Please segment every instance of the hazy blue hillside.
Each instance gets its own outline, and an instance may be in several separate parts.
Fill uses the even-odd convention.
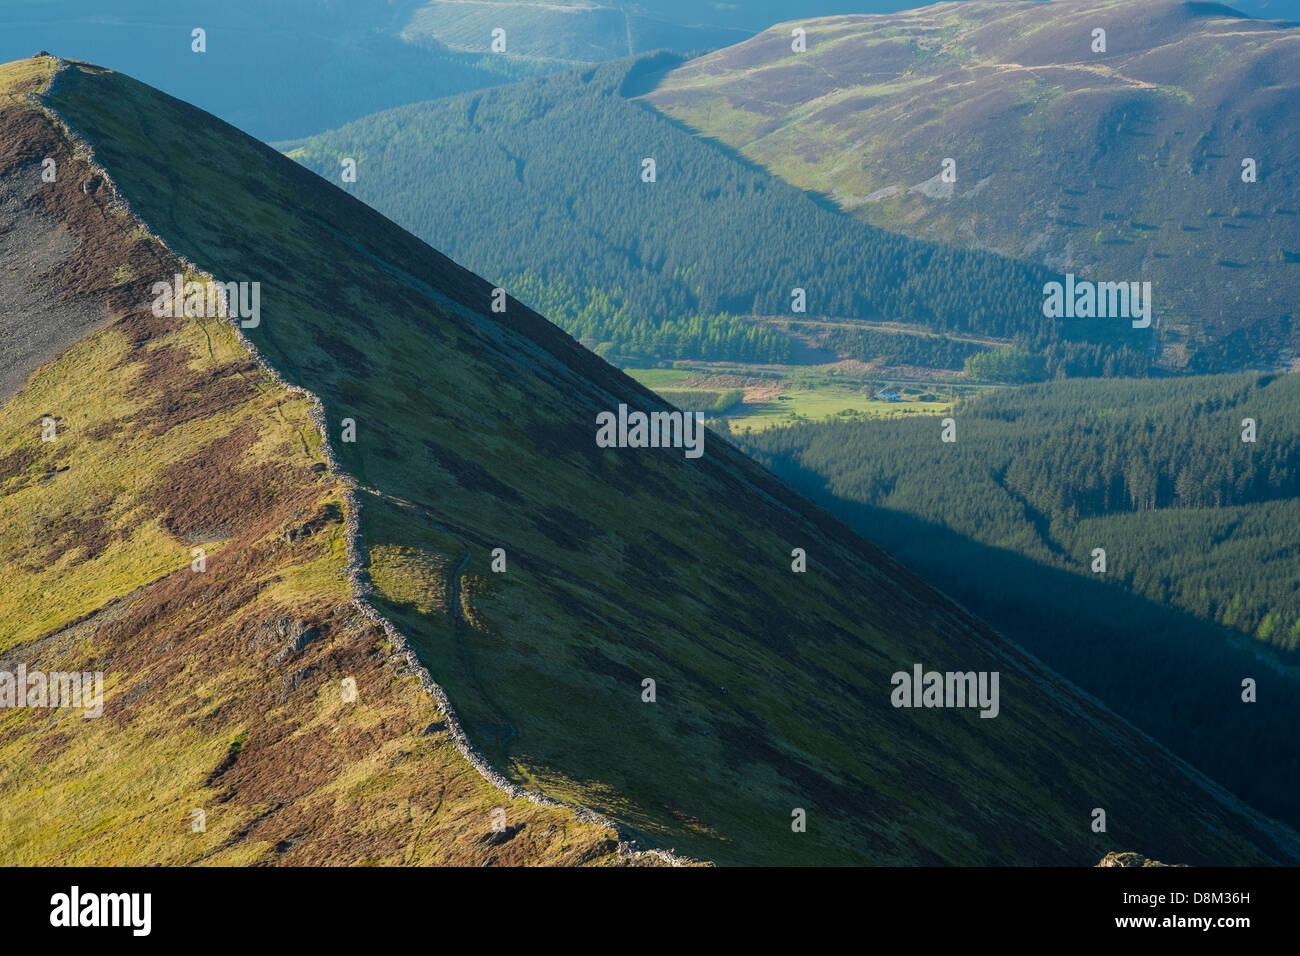
[[[1236,2],[1228,4],[1254,17],[1260,18],[1277,19],[1300,21],[1300,2],[1296,0],[1238,0]]]
[[[405,5],[372,0],[346,4],[327,0],[231,0],[219,4],[189,0],[163,4],[134,0],[113,5],[112,12],[89,0],[53,4],[26,0],[0,0],[0,62],[31,55],[43,48],[67,57],[103,63],[137,75],[265,140],[291,139],[332,127],[375,110],[514,80],[551,68],[533,61],[457,53],[400,39],[397,12]],[[206,30],[206,54],[193,52],[191,30]]]

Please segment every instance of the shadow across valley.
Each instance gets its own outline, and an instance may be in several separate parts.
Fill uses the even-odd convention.
[[[845,499],[827,490],[824,477],[784,459],[763,460],[777,475],[916,572],[936,588],[1115,711],[1212,779],[1261,811],[1293,825],[1300,823],[1300,748],[1294,730],[1300,723],[1300,679],[1272,652],[1249,650],[1222,628],[1183,611],[1158,604],[1118,586],[1045,565],[1011,551],[985,545],[948,528],[902,513]],[[1242,702],[1242,680],[1249,677],[1257,681],[1257,703]]]
[[[687,58],[667,51],[645,56],[632,66],[618,91],[619,96],[636,104],[672,126],[714,149],[752,173],[775,179],[771,171],[735,148],[705,133],[658,109],[644,98],[655,91],[669,72],[686,62]],[[824,210],[844,216],[845,211],[830,195],[800,187],[783,179],[779,181],[800,193]]]

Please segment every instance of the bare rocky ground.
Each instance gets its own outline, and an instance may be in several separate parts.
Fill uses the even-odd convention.
[[[0,404],[17,392],[32,371],[55,358],[92,331],[113,319],[101,301],[72,296],[50,297],[47,275],[78,254],[77,244],[64,225],[25,206],[32,193],[42,186],[40,164],[10,167],[0,174]]]

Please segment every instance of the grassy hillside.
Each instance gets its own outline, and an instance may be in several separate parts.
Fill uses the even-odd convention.
[[[1300,26],[1245,19],[1226,6],[1170,0],[1137,3],[1090,0],[1014,3],[978,2],[942,3],[890,16],[846,16],[806,22],[807,51],[791,52],[791,22],[774,27],[750,41],[691,61],[671,72],[646,100],[666,114],[873,225],[1031,260],[1095,280],[1152,281],[1164,367],[1211,371],[1288,365],[1298,350],[1293,308],[1300,289],[1300,207],[1296,206],[1300,145],[1293,119],[1300,109]],[[1257,182],[1242,182],[1243,158],[1255,159]],[[1094,28],[1106,30],[1106,52],[1092,52]],[[944,158],[955,159],[956,182],[941,180]]]
[[[357,441],[336,443],[345,471],[361,484],[361,525],[374,601],[400,626],[453,701],[472,738],[509,777],[618,816],[649,841],[725,863],[1091,863],[1113,849],[1139,845],[1162,858],[1218,863],[1300,859],[1300,839],[1259,817],[786,488],[714,435],[698,460],[675,450],[598,449],[593,440],[595,414],[623,402],[654,410],[659,400],[513,300],[504,315],[489,312],[491,287],[300,166],[199,111],[118,74],[73,64],[44,99],[85,136],[135,209],[176,250],[218,276],[263,281],[263,316],[249,337],[281,373],[321,396],[331,437],[353,418]],[[969,710],[913,711],[890,707],[891,673],[918,661],[933,667],[999,671],[1003,690],[1000,717],[987,721]],[[1091,812],[1107,807],[1110,832],[1092,833]],[[794,547],[808,550],[809,571],[791,573]],[[808,811],[807,833],[791,831],[795,808]],[[656,703],[641,700],[646,676],[658,682]],[[143,273],[128,293],[143,300],[151,277]],[[490,569],[495,547],[505,551],[506,572]],[[158,155],[167,155],[167,188],[160,188]]]
[[[1241,375],[1146,382],[1066,382],[981,394],[956,408],[957,442],[945,445],[935,440],[940,424],[932,419],[809,425],[745,435],[746,448],[957,599],[1252,802],[1283,818],[1300,821],[1300,752],[1293,730],[1300,718],[1300,593],[1295,530],[1300,524],[1300,437],[1294,424],[1300,403],[1300,376]],[[1257,705],[1242,705],[1239,682],[1250,675],[1266,688]],[[1257,442],[1241,441],[1245,418],[1255,421]],[[1105,572],[1093,571],[1096,548],[1106,550]]]
[[[449,740],[446,722],[413,674],[400,666],[382,632],[358,613],[344,579],[343,504],[337,477],[328,475],[305,399],[288,392],[257,366],[222,319],[156,319],[148,309],[150,281],[187,267],[128,219],[105,181],[23,94],[48,80],[54,61],[45,57],[0,68],[0,191],[7,198],[5,231],[27,254],[6,259],[0,289],[7,304],[21,288],[37,289],[45,304],[73,306],[96,320],[98,330],[60,348],[55,360],[24,370],[19,390],[0,405],[0,670],[104,672],[103,715],[84,720],[79,711],[6,708],[0,711],[0,858],[4,865],[610,863],[618,860],[611,832],[564,811],[507,799],[474,771]],[[6,332],[48,328],[45,308],[6,313]],[[52,222],[68,242],[56,250],[30,242]],[[491,812],[505,807],[513,839],[493,839]],[[46,156],[57,161],[57,182],[42,184],[39,175]],[[355,681],[356,702],[343,700],[343,680]],[[207,551],[203,572],[192,570],[196,547]],[[46,418],[56,421],[53,441],[41,441]]]
[[[1146,369],[1147,332],[1107,320],[1046,321],[1040,291],[1049,271],[985,253],[962,251],[892,235],[828,210],[797,190],[683,130],[626,96],[675,59],[647,57],[381,113],[309,140],[289,155],[325,177],[339,182],[340,159],[357,159],[357,181],[345,188],[471,269],[499,283],[602,354],[622,363],[672,359],[785,363],[791,353],[790,336],[767,324],[736,316],[884,318],[935,331],[1006,337],[1045,356],[1044,374],[1140,374]],[[893,351],[891,344],[845,341],[838,347],[859,359]],[[953,359],[946,339],[935,339],[915,357],[941,364]],[[803,289],[805,313],[794,313],[794,289]],[[642,179],[645,159],[655,162],[655,182]]]

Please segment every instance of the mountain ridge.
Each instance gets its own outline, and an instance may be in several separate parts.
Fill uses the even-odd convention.
[[[330,436],[322,400],[305,387],[288,382],[242,330],[237,321],[230,322],[237,342],[251,355],[257,366],[290,395],[301,395],[310,405],[308,416],[320,433],[320,448],[330,474],[341,484],[344,507],[344,540],[347,560],[346,575],[354,603],[362,616],[380,627],[397,650],[397,656],[438,706],[449,727],[448,734],[460,755],[485,781],[512,799],[522,799],[538,806],[562,808],[573,812],[576,819],[608,829],[619,835],[618,856],[621,861],[646,859],[673,866],[692,865],[698,862],[661,849],[642,850],[618,822],[587,808],[565,803],[513,783],[491,766],[471,743],[444,689],[433,678],[405,636],[367,600],[372,589],[365,572],[367,560],[363,549],[360,526],[361,503],[356,480],[342,468]],[[69,62],[57,58],[48,83],[41,91],[22,94],[64,132],[83,162],[98,175],[113,194],[113,200],[138,227],[185,267],[186,275],[196,275],[201,282],[218,283],[217,278],[174,250],[136,213],[107,170],[95,162],[93,147],[55,111],[45,104],[44,95],[53,95],[60,76]]]
[[[380,732],[383,772],[366,777],[368,761],[364,735],[350,746],[348,774],[360,774],[363,787],[372,787],[391,803],[390,809],[368,808],[369,819],[353,817],[350,802],[367,803],[362,790],[357,796],[339,800],[321,817],[321,806],[331,806],[313,779],[318,764],[338,747],[327,740],[313,740],[310,753],[297,752],[290,757],[283,750],[294,749],[292,737],[277,737],[275,728],[246,724],[227,754],[206,772],[208,788],[217,788],[216,796],[182,795],[200,805],[194,810],[206,814],[195,824],[192,836],[184,836],[191,823],[174,817],[159,823],[150,802],[157,799],[170,806],[177,795],[164,778],[187,778],[192,773],[190,759],[176,767],[174,757],[166,757],[162,765],[145,743],[122,729],[132,724],[152,728],[157,736],[202,758],[205,747],[184,740],[171,727],[156,726],[157,704],[148,704],[156,693],[149,685],[165,684],[184,695],[204,668],[187,665],[183,683],[178,685],[174,664],[196,656],[193,648],[182,654],[181,661],[152,662],[138,658],[146,649],[157,658],[175,658],[174,641],[186,631],[178,621],[163,645],[149,642],[147,633],[139,633],[139,619],[144,611],[153,616],[172,614],[175,598],[166,597],[166,592],[188,592],[187,606],[205,603],[204,594],[186,581],[222,580],[226,550],[240,551],[239,536],[225,549],[208,546],[206,575],[182,573],[181,579],[161,568],[162,578],[134,580],[117,586],[108,604],[78,614],[76,607],[52,620],[53,628],[29,644],[21,644],[24,614],[13,615],[10,567],[0,566],[0,666],[13,671],[14,664],[49,667],[83,659],[91,667],[109,665],[108,699],[117,713],[127,712],[126,725],[111,717],[102,725],[117,729],[110,731],[111,746],[129,753],[136,773],[147,784],[145,803],[132,794],[137,784],[119,782],[112,767],[127,757],[99,758],[94,779],[107,789],[109,800],[79,801],[70,791],[75,791],[75,777],[58,769],[42,770],[43,764],[60,755],[64,763],[77,760],[67,734],[38,730],[33,741],[44,741],[38,752],[45,760],[18,757],[26,738],[21,729],[30,725],[17,722],[18,711],[5,710],[0,722],[0,749],[4,749],[6,773],[0,774],[0,789],[7,794],[3,812],[6,832],[13,836],[6,842],[6,859],[21,862],[47,864],[52,858],[95,865],[171,861],[173,865],[214,860],[225,864],[251,864],[251,862],[306,862],[318,865],[326,862],[432,862],[485,865],[494,862],[569,862],[569,864],[629,862],[635,866],[668,861],[667,855],[640,853],[628,844],[616,845],[602,840],[603,824],[590,819],[565,828],[556,803],[539,814],[522,811],[519,788],[491,796],[489,777],[481,787],[465,786],[464,771],[448,765],[434,741],[446,733],[447,716],[434,709],[435,696],[428,695],[428,704],[420,704],[417,697],[415,709],[386,691],[385,684],[393,681],[395,689],[418,673],[403,664],[400,654],[383,651],[380,633],[369,630],[364,619],[346,609],[352,602],[328,608],[328,619],[313,618],[307,607],[274,602],[274,613],[290,613],[234,636],[249,641],[239,656],[268,657],[263,663],[273,685],[269,704],[257,706],[255,713],[269,707],[271,715],[285,711],[296,714],[300,722],[312,724],[297,701],[304,689],[317,689],[320,679],[312,678],[323,666],[354,674],[358,693],[368,714],[380,713],[392,726]],[[164,259],[185,271],[186,264],[148,231],[138,217],[129,217],[129,204],[116,192],[116,185],[102,167],[92,161],[92,151],[56,114],[25,95],[17,96],[35,109],[21,118],[23,135],[7,141],[38,149],[47,159],[56,159],[59,183],[42,194],[57,204],[75,234],[103,208],[104,218],[122,238],[129,229],[134,249],[108,250],[126,255],[125,263],[142,265],[144,249],[150,256],[165,249]],[[341,522],[344,502],[327,489],[323,506],[294,517],[281,533],[291,550],[300,550]],[[419,848],[409,835],[403,836],[400,852],[385,829],[392,805],[402,805],[423,830],[441,840],[431,857],[428,847]],[[86,283],[84,294],[96,294],[108,286],[91,284],[96,260],[103,261],[104,236],[102,233],[95,247],[88,245],[90,232],[76,239],[84,257],[83,264],[72,263],[77,281]],[[22,470],[28,455],[20,444],[17,464],[13,455],[0,455],[0,499],[22,493],[22,486],[30,482]],[[277,755],[283,766],[296,767],[297,783],[276,778],[283,777],[282,767],[259,767],[251,779],[240,779],[242,761],[255,760],[258,750]],[[493,802],[510,814],[511,839],[483,842],[493,833],[489,828],[489,808]],[[260,797],[253,793],[253,809],[265,805],[265,787],[283,788],[266,809],[255,809],[255,816],[239,822],[246,799],[242,792],[252,789],[264,791]],[[140,813],[139,822],[116,821],[116,826],[85,829],[106,811],[111,822],[116,808]],[[226,709],[239,710],[239,704],[256,704],[247,687],[236,684],[226,688]],[[90,518],[77,519],[82,530],[69,546],[98,549],[91,535],[101,535]],[[437,807],[424,803],[424,795],[412,800],[403,791],[402,779],[421,779],[420,789],[437,798]],[[112,678],[114,658],[121,673],[123,657],[129,657],[135,686],[125,689]],[[118,297],[109,311],[108,325],[120,324],[123,315],[130,311],[130,300]],[[31,793],[15,782],[17,771],[32,778],[49,780],[41,792]],[[276,381],[274,369],[252,363],[236,372],[245,379],[265,375]],[[258,504],[245,498],[243,521],[255,525],[264,519]],[[205,330],[204,352],[223,351],[219,329]],[[85,429],[59,415],[61,442]],[[355,736],[354,727],[341,712],[330,731]],[[86,333],[87,342],[113,334],[102,322]],[[30,126],[29,115],[49,120],[44,128],[56,138],[39,139],[40,125]],[[517,830],[539,825],[539,844],[527,837],[517,840]],[[124,625],[133,619],[131,642],[137,650],[117,639]],[[14,557],[13,538],[6,532],[1,539],[7,562]],[[204,514],[195,515],[209,523],[220,510],[195,502]],[[286,689],[274,688],[276,672],[299,667],[286,674]],[[547,833],[565,836],[568,846],[546,844]],[[342,619],[348,643],[338,645],[339,625],[325,622]],[[152,330],[160,355],[169,347],[165,337]],[[191,417],[177,429],[193,429],[196,418],[194,409],[183,414]],[[208,540],[202,524],[181,524],[199,533],[199,540]],[[0,160],[0,171],[13,172],[12,155]],[[47,364],[33,379],[66,363],[66,359]],[[14,134],[13,109],[5,116],[5,129]],[[221,654],[224,647],[203,648],[203,655]],[[283,406],[269,406],[274,418],[281,419]],[[265,830],[279,831],[284,836],[267,840]],[[308,831],[296,831],[304,819],[312,821]],[[17,623],[19,645],[13,644],[12,624]],[[71,351],[85,359],[85,343]],[[203,767],[196,767],[195,783],[204,779]],[[14,179],[4,176],[5,196]],[[223,443],[219,440],[204,447],[210,452]],[[436,822],[439,807],[447,818],[445,822]],[[65,597],[73,581],[62,581]],[[473,812],[473,801],[480,801],[481,813]],[[271,657],[279,640],[288,642]],[[307,579],[301,579],[296,590],[304,591]],[[329,543],[342,545],[341,536],[334,536]],[[70,806],[76,806],[72,818],[65,815]],[[185,485],[205,483],[185,478]],[[231,336],[238,336],[238,325],[230,329]],[[211,719],[198,717],[198,723],[211,723]],[[168,519],[177,528],[178,515]],[[0,109],[11,96],[0,98]],[[130,493],[117,492],[128,502]],[[383,654],[367,661],[367,654]],[[347,832],[348,839],[342,840],[339,831]],[[309,425],[309,407],[303,423]],[[394,743],[404,750],[393,753]],[[38,596],[30,604],[43,604]],[[229,661],[217,666],[230,669]],[[118,430],[95,428],[91,432]],[[9,78],[0,72],[0,83]],[[243,601],[253,600],[245,591]],[[99,727],[98,721],[85,727]]]
[[[679,455],[640,459],[635,466],[593,448],[588,410],[621,398],[660,408],[645,390],[512,301],[503,321],[488,317],[490,287],[305,170],[199,112],[115,74],[74,63],[47,102],[82,137],[152,231],[213,276],[269,275],[268,318],[249,335],[291,386],[308,376],[325,406],[325,441],[351,411],[370,437],[336,448],[363,508],[341,508],[356,524],[357,555],[381,608],[461,706],[461,718],[513,780],[565,798],[575,793],[693,856],[748,860],[1091,861],[1115,845],[1144,845],[1170,859],[1275,861],[1300,857],[1297,836],[1250,810],[952,604],[713,435],[703,469],[688,471]],[[967,666],[986,661],[1009,675],[1016,696],[996,722],[949,715],[941,736],[884,705],[889,671],[905,660],[946,658],[955,646]],[[680,723],[655,736],[633,683],[648,671],[660,675],[664,702]],[[789,828],[787,780],[797,781],[815,824],[804,845],[770,833]],[[456,536],[481,555],[504,541],[513,563],[508,586],[452,542]],[[1118,837],[1086,836],[1094,787],[1106,790]],[[811,542],[815,576],[798,580],[784,568],[791,541]],[[169,157],[173,188],[166,193],[146,188],[157,152]],[[1191,813],[1199,843],[1164,822],[1176,805]],[[555,634],[595,630],[602,642],[566,647]],[[407,355],[429,355],[436,346],[455,359],[412,368]],[[480,644],[492,650],[475,661],[492,683],[483,700],[482,673],[462,663]],[[449,306],[435,307],[395,293],[422,287]],[[339,272],[352,284],[314,288],[296,275],[322,281]],[[448,604],[453,596],[472,624],[463,635]],[[656,616],[650,627],[627,618],[619,604]],[[18,476],[29,498],[55,487]],[[852,841],[836,855],[821,826]],[[583,774],[600,765],[609,777],[593,786]],[[151,275],[129,281],[140,303]],[[618,625],[637,638],[629,651],[619,644]],[[489,452],[508,440],[504,469]],[[1058,757],[1062,745],[1079,751],[1068,765]],[[863,688],[876,688],[870,708],[858,700]],[[655,811],[654,799],[675,801],[666,814]],[[365,300],[349,299],[348,287],[367,289]]]

